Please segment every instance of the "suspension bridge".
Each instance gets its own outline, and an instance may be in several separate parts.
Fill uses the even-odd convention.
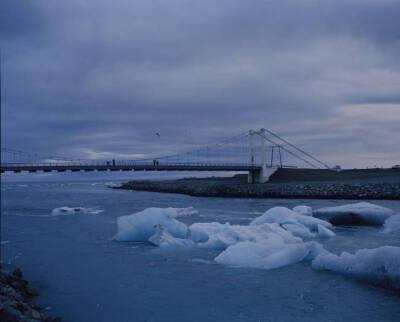
[[[249,183],[262,183],[268,181],[269,177],[280,167],[306,167],[319,169],[324,168],[331,169],[328,165],[307,152],[271,131],[263,128],[259,130],[252,130],[217,143],[177,154],[151,158],[131,160],[122,158],[107,160],[100,160],[70,159],[63,157],[44,155],[5,148],[1,148],[1,173],[10,172],[14,173],[27,172],[33,173],[40,172],[86,172],[95,171],[99,172],[106,171],[219,171],[248,172]]]

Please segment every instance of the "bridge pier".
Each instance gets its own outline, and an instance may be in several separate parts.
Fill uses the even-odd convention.
[[[254,170],[250,170],[248,174],[248,183],[263,183],[268,182],[270,177],[275,173],[278,168],[279,167],[268,167],[265,165],[260,168],[262,169]]]
[[[253,139],[254,134],[258,134],[260,136],[261,144],[261,149],[260,154],[261,160],[261,168],[254,170],[250,170],[248,176],[248,183],[263,183],[268,182],[270,177],[277,169],[277,167],[267,167],[266,162],[266,153],[265,134],[266,130],[263,128],[258,131],[249,130],[249,158],[250,158],[249,162],[251,166],[254,166],[255,161],[254,150],[254,137]]]

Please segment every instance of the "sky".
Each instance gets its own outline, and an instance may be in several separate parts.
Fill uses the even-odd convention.
[[[342,167],[391,166],[400,162],[400,1],[383,0],[267,1],[118,0],[20,0],[0,2],[0,37],[2,56],[2,147],[43,154],[66,156],[75,159],[132,158],[152,157],[189,150],[253,129],[268,128],[333,166],[339,163]]]

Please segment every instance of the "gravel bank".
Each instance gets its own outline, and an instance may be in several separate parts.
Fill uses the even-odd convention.
[[[11,273],[0,266],[0,321],[3,322],[36,321],[51,322],[58,322],[62,319],[56,318],[46,317],[43,311],[39,307],[32,303],[32,299],[39,294],[34,289],[30,288],[27,281],[23,279],[22,273],[18,268]]]
[[[119,189],[125,189],[143,191],[148,191],[187,194],[193,196],[224,197],[257,198],[301,198],[332,199],[387,199],[400,200],[400,184],[382,183],[363,184],[347,183],[286,183],[276,184],[272,183],[260,184],[225,183],[219,182],[203,182],[187,180],[183,181],[132,181],[122,185]]]
[[[193,196],[224,197],[257,198],[303,198],[326,199],[385,199],[400,200],[400,170],[348,170],[337,173],[329,170],[287,169],[279,169],[274,175],[270,183],[258,184],[247,184],[247,175],[239,175],[229,178],[219,178],[187,179],[163,181],[133,181],[123,184],[119,189],[187,194]]]

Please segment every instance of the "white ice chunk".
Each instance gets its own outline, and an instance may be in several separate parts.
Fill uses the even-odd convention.
[[[293,208],[293,211],[301,215],[306,216],[312,216],[312,207],[306,206],[304,205],[300,205]]]
[[[77,207],[73,208],[64,206],[65,207],[61,207],[53,209],[51,214],[53,215],[51,216],[67,215],[71,215],[75,214],[75,213],[80,211],[83,208]],[[77,210],[79,211],[76,211]]]
[[[163,225],[158,224],[155,228],[156,228],[156,233],[152,236],[149,238],[149,242],[153,243],[153,244],[163,248],[172,248],[191,247],[195,246],[195,244],[192,240],[188,239],[177,238],[173,237]]]
[[[344,252],[339,256],[332,254],[323,254],[317,257],[312,263],[312,267],[316,269],[329,270],[351,276],[375,284],[385,287],[400,290],[400,247],[388,246],[384,246],[374,249],[365,249],[359,250],[354,254]]]
[[[117,220],[118,232],[114,237],[115,240],[120,241],[147,241],[151,236],[155,234],[156,230],[155,226],[160,224],[168,229],[169,234],[177,238],[185,238],[188,233],[188,229],[186,225],[170,216],[170,211],[162,208],[148,208],[140,212],[131,215],[119,217]]]
[[[370,203],[366,202],[361,202],[359,203],[351,204],[334,207],[327,207],[318,209],[314,211],[313,215],[320,217],[328,221],[333,224],[364,225],[382,225],[388,217],[392,216],[395,213],[390,209]]]
[[[386,220],[384,224],[384,228],[383,232],[386,233],[390,234],[395,233],[400,233],[400,214],[396,215],[394,215],[390,217],[387,219]]]
[[[223,224],[215,222],[211,223],[194,223],[189,227],[190,233],[190,238],[201,246],[205,247],[220,248],[225,248],[230,245],[243,241],[248,241],[261,242],[270,239],[278,239],[285,243],[298,243],[302,241],[300,238],[296,238],[292,234],[281,227],[277,224],[266,224],[254,226],[232,225],[228,223]]]
[[[290,232],[295,236],[302,238],[311,238],[315,237],[315,233],[314,235],[309,229],[304,226],[300,224],[283,224],[282,227],[286,229],[286,230]]]
[[[96,208],[75,207],[70,207],[64,206],[63,207],[59,207],[52,210],[52,216],[71,215],[80,214],[78,213],[93,214],[98,214],[104,211],[104,210]]]
[[[311,261],[315,259],[317,257],[321,255],[326,254],[328,253],[320,243],[314,242],[311,241],[306,243],[309,247],[310,250],[308,254],[304,259],[306,261]]]
[[[170,208],[165,208],[166,212],[168,212],[169,216],[173,218],[181,217],[185,216],[189,216],[193,215],[198,214],[198,212],[194,207],[178,208],[168,207]]]
[[[261,217],[256,217],[249,225],[257,225],[265,223],[277,223],[282,225],[287,224],[300,224],[306,227],[311,230],[316,231],[318,230],[318,225],[321,225],[327,228],[333,227],[330,223],[314,217],[309,216],[301,215],[296,212],[285,207],[274,207],[266,211]]]
[[[318,225],[318,236],[321,238],[326,239],[331,238],[335,236],[335,233],[327,228],[321,225]]]
[[[269,243],[241,242],[229,247],[214,259],[218,263],[238,267],[250,267],[268,269],[278,268],[302,261],[310,253],[311,245],[306,243],[293,244]]]
[[[290,224],[297,224],[298,222],[296,218],[297,213],[285,207],[274,207],[272,208],[271,208],[267,211],[261,216],[257,217],[250,222],[250,225],[258,225],[266,223]]]
[[[316,218],[308,216],[298,215],[296,217],[297,221],[307,227],[311,230],[314,231],[318,231],[318,226],[322,226],[326,228],[331,228],[332,226],[332,224],[326,221]]]

